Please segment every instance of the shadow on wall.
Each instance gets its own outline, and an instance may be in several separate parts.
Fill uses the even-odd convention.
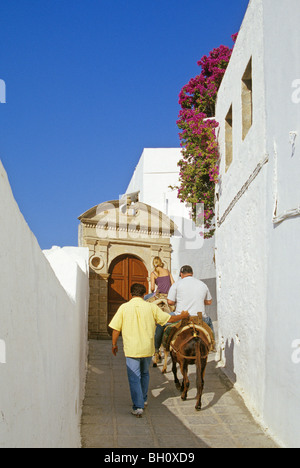
[[[224,364],[224,368],[223,369],[225,373],[233,384],[237,382],[237,377],[234,371],[234,347],[235,345],[233,337],[230,342],[227,338],[225,346],[221,345],[220,356],[221,360]]]
[[[217,297],[216,282],[216,278],[212,278],[208,279],[202,279],[202,280],[208,287],[212,296],[213,302],[211,306],[206,307],[206,311],[208,315],[209,315],[213,322],[217,322],[218,320],[218,310]]]

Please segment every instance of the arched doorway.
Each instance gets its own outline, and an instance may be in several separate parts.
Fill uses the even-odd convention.
[[[120,306],[131,299],[130,290],[132,285],[135,283],[144,284],[148,293],[148,272],[143,262],[138,258],[131,255],[122,255],[113,261],[109,270],[110,275],[108,283],[108,325]]]
[[[79,237],[79,243],[81,247],[88,247],[90,254],[90,303],[88,323],[89,339],[108,339],[109,333],[108,322],[114,315],[120,305],[130,299],[129,294],[131,284],[136,281],[148,287],[147,279],[152,268],[153,260],[156,256],[160,256],[169,269],[171,268],[171,258],[172,248],[170,240],[177,228],[172,220],[159,210],[135,200],[128,194],[127,205],[117,200],[102,203],[92,208],[80,216]]]

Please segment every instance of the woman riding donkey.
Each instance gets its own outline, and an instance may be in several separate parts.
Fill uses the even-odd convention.
[[[174,282],[172,275],[168,269],[166,269],[160,257],[154,257],[153,264],[154,270],[151,274],[151,289],[152,293],[144,298],[147,300],[154,298],[154,297],[159,298],[159,294],[167,297],[170,289]]]
[[[164,300],[166,305],[166,311],[171,311],[171,308],[167,304],[167,300],[170,289],[175,282],[169,270],[165,268],[165,266],[160,257],[154,257],[153,264],[154,270],[151,274],[151,289],[152,293],[144,298],[149,302],[155,302],[159,300]],[[165,329],[161,325],[157,325],[155,336],[155,350],[154,367],[161,359],[160,355],[159,353],[163,334]]]

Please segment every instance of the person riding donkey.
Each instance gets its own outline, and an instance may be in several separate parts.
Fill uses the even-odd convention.
[[[157,256],[153,261],[153,265],[154,269],[151,274],[151,289],[152,293],[144,297],[146,301],[147,300],[157,297],[163,296],[167,298],[167,296],[171,287],[174,283],[174,280],[170,272],[165,266],[161,258]]]
[[[152,294],[147,295],[144,299],[148,302],[158,304],[166,312],[172,312],[173,310],[167,303],[167,299],[170,289],[175,282],[171,273],[165,266],[163,262],[160,257],[156,256],[153,261],[153,265],[154,269],[151,274],[151,288]],[[164,331],[164,327],[158,324],[156,328],[155,337],[155,346],[154,367],[156,367],[157,363],[161,361],[161,357],[159,353],[163,335]]]
[[[193,276],[194,275],[192,267],[187,264],[180,269],[180,279],[172,285],[169,291],[167,299],[169,307],[177,306],[173,315],[178,316],[184,311],[188,311],[191,317],[197,317],[199,313],[202,313],[203,320],[211,329],[214,336],[214,327],[211,318],[206,314],[205,307],[212,304],[212,297],[207,285]],[[160,348],[162,343],[165,327],[161,327],[157,330],[155,343],[156,353]]]

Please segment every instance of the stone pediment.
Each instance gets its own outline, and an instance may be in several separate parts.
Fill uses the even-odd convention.
[[[90,228],[95,228],[99,231],[111,231],[137,233],[144,236],[171,237],[177,229],[175,224],[170,218],[160,211],[149,205],[139,202],[134,203],[124,200],[114,200],[102,203],[90,209],[79,217],[80,222]]]

